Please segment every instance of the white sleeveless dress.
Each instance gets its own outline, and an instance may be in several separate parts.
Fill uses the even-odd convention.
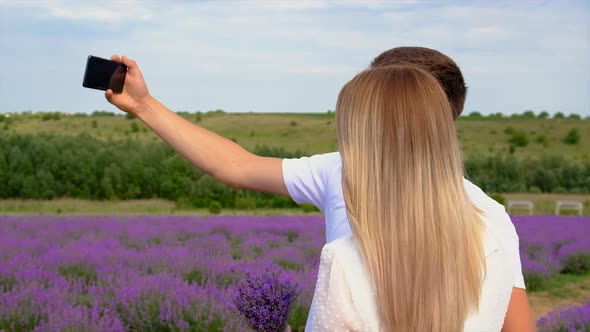
[[[305,331],[360,331],[365,332],[382,331],[377,313],[376,298],[368,274],[364,268],[359,250],[353,238],[350,234],[325,245],[322,250],[317,282],[310,315],[313,319],[308,324]],[[496,332],[501,330],[508,306],[514,282],[513,274],[506,272],[514,270],[513,261],[492,233],[486,229],[484,240],[487,273],[483,283],[479,312],[469,315],[464,326],[464,332]]]

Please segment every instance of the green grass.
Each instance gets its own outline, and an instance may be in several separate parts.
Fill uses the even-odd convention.
[[[148,214],[157,215],[166,214],[189,215],[212,215],[207,208],[193,209],[185,207],[179,207],[173,202],[161,199],[132,200],[124,201],[98,201],[71,199],[39,200],[9,199],[0,200],[0,214],[78,214],[93,215],[116,214]],[[534,215],[551,215],[555,213],[555,200],[577,200],[584,203],[584,215],[590,215],[590,195],[570,194],[528,194],[509,193],[501,195],[507,199],[520,200],[524,199],[533,201],[535,205]],[[310,209],[306,204],[299,208],[269,209],[221,209],[221,215],[321,215],[317,209]],[[513,210],[511,214],[528,214],[528,211]]]
[[[90,215],[120,214],[157,215],[167,214],[188,215],[211,215],[208,209],[200,209],[178,208],[174,202],[159,199],[145,200],[111,201],[96,201],[72,199],[38,200],[10,199],[0,200],[0,214],[64,214],[73,215],[77,214]],[[253,209],[249,210],[227,209],[221,209],[221,215],[319,215],[319,212],[307,212],[302,208],[294,208],[288,209]]]
[[[566,156],[571,160],[584,161],[590,159],[590,150],[581,148],[590,144],[590,121],[569,119],[521,119],[477,120],[460,118],[457,122],[457,128],[465,156],[505,154],[510,153],[509,132],[523,132],[528,138],[528,146],[516,147],[514,153],[524,157],[537,157],[544,154],[558,154]],[[325,113],[313,114],[266,114],[244,113],[211,114],[203,113],[200,121],[196,123],[196,114],[182,115],[188,120],[236,142],[248,149],[252,149],[257,145],[280,147],[292,152],[300,150],[310,154],[329,152],[337,150],[334,115]],[[43,121],[37,114],[13,116],[7,129],[0,128],[0,134],[5,132],[23,134],[53,133],[57,134],[74,135],[85,133],[104,140],[136,139],[146,142],[161,142],[160,138],[152,132],[137,119],[127,120],[125,116],[103,117],[90,116],[86,117],[62,116],[60,120]],[[563,139],[572,128],[576,128],[580,134],[580,142],[576,145],[564,144]],[[95,121],[97,128],[92,128]]]
[[[549,297],[558,298],[568,298],[574,296],[578,293],[580,288],[586,290],[588,283],[587,281],[590,281],[590,271],[585,272],[587,273],[577,275],[575,274],[565,274],[561,273],[551,278],[544,280],[540,287],[532,292],[545,292]],[[575,284],[586,283],[581,285],[577,285]]]

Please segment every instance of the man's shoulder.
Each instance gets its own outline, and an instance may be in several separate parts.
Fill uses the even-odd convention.
[[[310,162],[309,164],[311,168],[315,170],[319,173],[326,177],[340,176],[341,164],[342,164],[341,157],[339,152],[331,152],[329,153],[319,154],[313,155],[309,158]]]
[[[321,161],[326,162],[341,162],[341,157],[339,151],[334,151],[336,152],[331,152],[327,153],[317,154],[310,157],[311,158]]]
[[[489,196],[481,189],[476,185],[470,181],[464,178],[463,181],[466,193],[471,201],[479,208],[486,211],[491,212],[497,213],[504,214],[506,211],[504,206],[493,199]]]
[[[504,206],[490,197],[477,186],[468,180],[464,178],[464,184],[467,195],[471,201],[480,211],[480,215],[489,230],[503,242],[509,239],[519,239],[513,223]]]

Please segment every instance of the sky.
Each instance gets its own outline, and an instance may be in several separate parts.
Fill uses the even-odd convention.
[[[103,92],[81,87],[87,55],[109,58],[113,54],[125,55],[136,60],[145,77],[151,94],[172,110],[193,112],[220,109],[230,112],[324,112],[334,109],[339,91],[344,84],[369,65],[372,59],[383,51],[400,46],[420,46],[436,49],[448,55],[460,66],[469,89],[464,114],[473,112],[514,114],[526,111],[590,115],[590,1],[380,1],[376,0],[318,1],[106,1],[0,1],[0,113],[26,111],[92,112],[96,110],[119,111],[104,99]]]

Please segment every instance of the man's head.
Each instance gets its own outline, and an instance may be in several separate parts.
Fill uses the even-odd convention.
[[[464,106],[467,90],[462,74],[459,68],[453,60],[440,52],[432,49],[421,47],[398,47],[383,52],[372,61],[371,68],[377,68],[392,65],[411,65],[419,67],[427,71],[437,79],[443,88],[450,104],[453,115],[453,119],[457,119],[462,112]]]

